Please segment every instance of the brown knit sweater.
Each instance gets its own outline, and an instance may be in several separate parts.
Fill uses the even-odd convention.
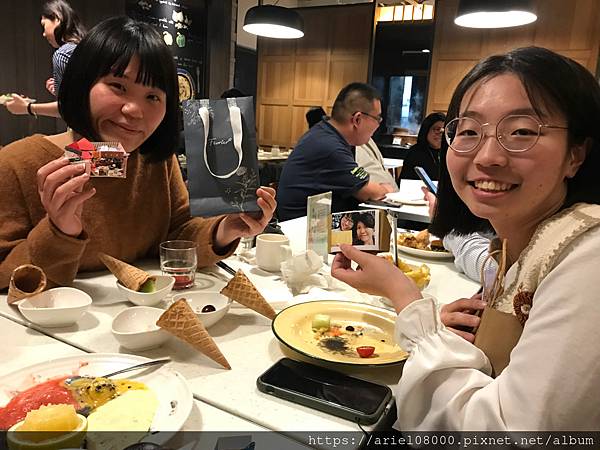
[[[96,189],[96,194],[84,204],[83,213],[84,233],[78,238],[69,237],[61,232],[50,222],[42,205],[37,190],[36,172],[43,165],[63,155],[63,151],[41,135],[35,135],[7,145],[0,152],[0,289],[7,288],[13,269],[27,262],[42,267],[51,283],[58,285],[70,285],[78,272],[105,269],[96,254],[101,251],[130,263],[140,258],[157,255],[160,242],[170,239],[192,240],[198,242],[198,266],[207,266],[230,255],[238,242],[232,244],[223,255],[216,254],[213,245],[214,229],[222,217],[207,219],[190,217],[188,193],[175,158],[156,164],[147,163],[138,151],[132,152],[128,160],[126,179],[106,178],[92,178],[90,182]]]

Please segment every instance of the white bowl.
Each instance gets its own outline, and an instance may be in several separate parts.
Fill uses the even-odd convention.
[[[86,293],[78,289],[67,287],[61,287],[48,290],[27,298],[18,303],[18,307],[20,311],[26,319],[35,324],[46,327],[60,327],[73,325],[81,318],[92,302],[91,297]]]
[[[205,327],[207,328],[215,324],[225,316],[229,309],[232,301],[227,297],[217,292],[190,292],[192,293],[178,295],[173,299],[176,301],[182,298],[186,300],[192,309],[200,319]],[[208,305],[211,305],[215,307],[215,311],[204,313],[201,312],[203,308]]]
[[[157,275],[153,277],[156,279],[156,289],[154,292],[150,293],[137,292],[127,288],[118,281],[116,283],[119,290],[125,295],[128,300],[136,305],[143,306],[152,306],[156,305],[170,293],[175,282],[175,277],[164,275]]]
[[[131,350],[147,350],[153,348],[158,347],[168,340],[170,335],[164,330],[155,324],[164,311],[163,309],[144,306],[129,307],[117,314],[113,320],[111,329],[113,334],[122,346]]]

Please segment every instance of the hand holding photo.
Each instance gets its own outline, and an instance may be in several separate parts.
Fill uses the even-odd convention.
[[[340,244],[346,244],[358,246],[360,250],[382,251],[389,247],[389,224],[385,216],[385,212],[380,210],[374,210],[347,211],[332,214],[331,227],[330,252],[340,252]]]

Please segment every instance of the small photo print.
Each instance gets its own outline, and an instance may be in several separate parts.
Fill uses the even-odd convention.
[[[376,210],[362,210],[358,211],[348,211],[336,213],[332,213],[331,244],[330,252],[340,252],[340,244],[350,244],[359,247],[360,250],[379,250],[379,234],[380,227],[379,220],[380,216]]]

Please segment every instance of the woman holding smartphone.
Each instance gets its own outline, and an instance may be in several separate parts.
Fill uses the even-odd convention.
[[[392,299],[397,312],[396,339],[410,353],[397,389],[398,425],[402,430],[600,430],[600,347],[600,303],[594,294],[600,290],[597,268],[600,263],[600,186],[596,180],[600,169],[600,129],[595,125],[600,113],[600,87],[590,72],[574,61],[543,48],[530,47],[487,58],[474,67],[457,86],[449,108],[442,151],[442,166],[437,209],[430,231],[442,237],[453,231],[462,234],[493,230],[501,241],[496,241],[501,264],[495,282],[504,288],[490,296],[476,335],[491,338],[492,344],[475,346],[448,329],[450,319],[442,317],[433,298],[418,291],[412,282],[386,261],[344,245],[334,262],[331,274],[361,290]],[[495,349],[509,362],[504,368],[496,363]],[[511,346],[503,341],[507,331],[516,331]],[[492,331],[498,323],[511,325],[500,333]],[[351,270],[350,260],[356,261],[362,270]]]

